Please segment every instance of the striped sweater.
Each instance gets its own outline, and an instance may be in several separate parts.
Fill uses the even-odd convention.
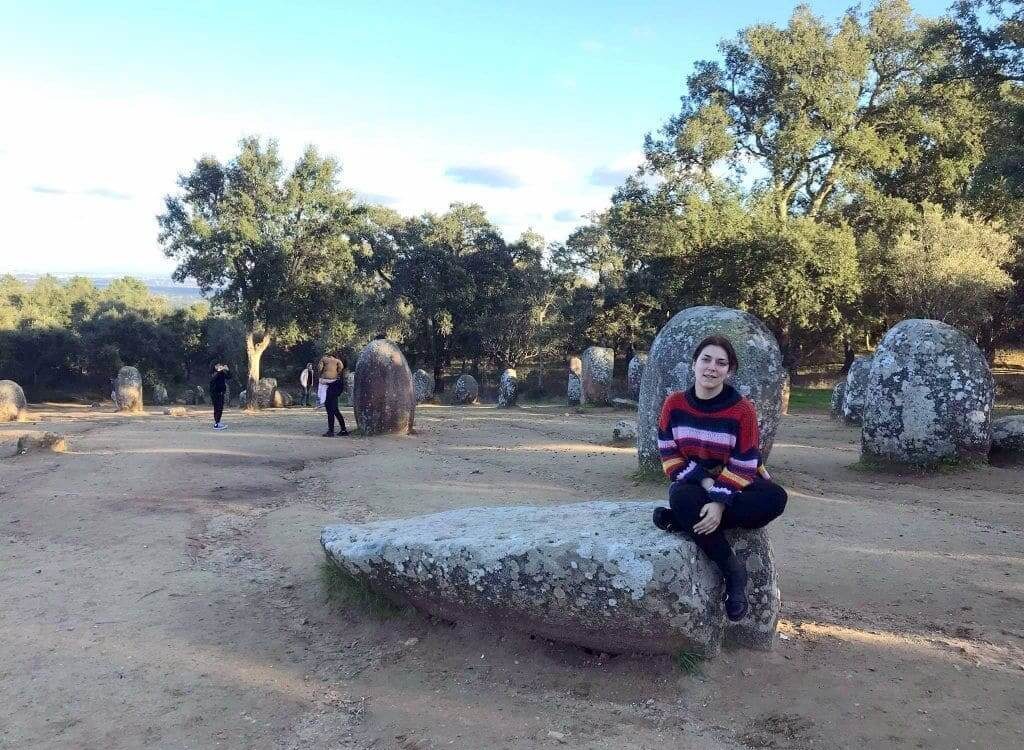
[[[669,394],[662,407],[658,430],[658,447],[664,471],[671,480],[697,484],[709,476],[715,482],[707,493],[714,500],[729,506],[732,494],[741,490],[758,477],[771,479],[760,458],[758,421],[754,404],[729,385],[725,385],[722,392],[711,399],[698,399],[694,389]]]

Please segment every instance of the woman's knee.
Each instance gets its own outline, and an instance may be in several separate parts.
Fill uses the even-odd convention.
[[[695,518],[699,517],[700,510],[707,501],[705,491],[698,485],[675,482],[670,489],[669,504],[673,511],[678,517],[687,518]]]

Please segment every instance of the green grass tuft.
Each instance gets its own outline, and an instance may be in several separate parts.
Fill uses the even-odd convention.
[[[886,460],[877,457],[862,455],[860,459],[849,467],[853,471],[868,473],[899,475],[918,475],[935,474],[950,475],[970,471],[985,465],[985,461],[979,459],[957,458],[945,458],[934,462],[918,463],[904,463]]]
[[[674,654],[673,661],[677,668],[689,675],[697,675],[702,673],[701,665],[704,660],[703,656],[697,653],[682,649]]]
[[[408,615],[408,609],[397,604],[386,597],[372,590],[363,582],[325,559],[320,565],[319,574],[321,585],[327,597],[327,601],[335,607],[348,609],[356,608],[381,620],[394,619]]]
[[[665,484],[667,481],[665,474],[660,467],[639,467],[628,476],[633,482]]]
[[[813,410],[823,410],[828,411],[831,406],[831,401],[832,391],[828,389],[802,388],[793,387],[790,393],[789,407],[790,411]]]

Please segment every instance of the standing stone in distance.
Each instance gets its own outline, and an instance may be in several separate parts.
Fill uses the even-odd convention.
[[[833,420],[842,420],[842,404],[845,391],[846,381],[845,377],[838,380],[833,389],[830,401],[830,415]]]
[[[839,418],[847,424],[861,424],[862,420],[869,373],[871,368],[871,356],[860,356],[855,358],[847,374],[839,409]]]
[[[575,373],[570,372],[568,376],[567,389],[567,403],[573,406],[577,406],[581,404],[582,386],[580,376]]]
[[[115,401],[118,411],[139,413],[143,411],[143,401],[142,378],[137,368],[129,366],[124,366],[120,370],[115,381]]]
[[[518,383],[516,370],[511,368],[503,371],[500,377],[497,404],[499,408],[509,408],[515,405],[518,397]]]
[[[674,391],[685,391],[693,385],[692,358],[697,344],[709,335],[722,335],[728,338],[736,349],[740,369],[728,380],[741,394],[751,399],[757,409],[762,460],[768,460],[781,416],[783,386],[786,374],[776,339],[760,320],[746,312],[717,306],[699,306],[686,309],[676,314],[659,332],[652,346],[642,380],[638,411],[638,461],[643,471],[660,471],[661,465],[657,445],[657,426],[662,406],[667,395]]]
[[[671,653],[684,649],[709,656],[718,652],[723,639],[745,646],[766,650],[773,648],[781,598],[766,529],[726,531],[726,535],[748,570],[749,616],[732,624],[724,617],[722,576],[690,538],[657,530],[650,521],[656,502],[597,501],[542,507],[528,506],[468,508],[412,518],[330,526],[322,530],[321,543],[330,562],[381,594],[448,620],[490,623],[601,651]]]
[[[475,378],[469,374],[462,374],[456,381],[453,394],[454,403],[461,405],[465,405],[477,403],[479,398],[479,387]]]
[[[435,387],[435,380],[433,375],[422,369],[417,369],[413,374],[413,379],[416,402],[421,403],[428,401],[433,398]]]
[[[282,405],[279,403],[275,403],[275,397],[278,387],[276,378],[260,378],[257,382],[254,391],[254,401],[259,408],[268,408]]]
[[[152,400],[155,405],[164,405],[168,403],[169,397],[167,390],[162,384],[158,383],[152,387]]]
[[[636,437],[636,423],[626,420],[621,420],[613,427],[612,434],[612,438],[614,442],[631,442],[635,443]]]
[[[0,380],[0,422],[21,421],[25,419],[27,410],[27,402],[23,389],[16,382],[9,380]]]
[[[1019,414],[997,418],[992,421],[992,440],[991,451],[993,455],[1000,454],[1015,457],[1024,457],[1024,415]]]
[[[925,465],[948,459],[986,459],[991,445],[991,410],[994,398],[994,380],[985,358],[975,343],[951,326],[934,320],[911,319],[900,322],[888,331],[875,351],[870,368],[864,402],[861,439],[863,456],[902,464]]]
[[[627,370],[627,378],[629,398],[633,400],[638,400],[643,373],[645,367],[648,359],[648,354],[644,352],[640,352],[635,354],[629,362]]]
[[[342,395],[350,406],[354,404],[355,372],[348,371],[343,374],[343,390]]]
[[[393,342],[385,339],[377,339],[369,343],[359,355],[354,372],[354,386],[353,409],[357,424],[365,435],[386,434],[406,434],[413,429],[416,402],[414,392],[412,374],[403,353]]]
[[[790,375],[787,370],[782,387],[781,394],[781,406],[780,411],[781,415],[787,415],[788,413],[792,387]]]
[[[614,351],[608,348],[595,346],[591,346],[584,351],[582,357],[582,396],[581,403],[585,404],[602,405],[608,404],[611,397],[614,363]]]

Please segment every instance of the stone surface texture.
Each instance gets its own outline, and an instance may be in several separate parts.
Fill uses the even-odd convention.
[[[635,442],[636,438],[636,423],[626,420],[621,420],[613,427],[612,434],[612,439],[616,442]]]
[[[997,418],[992,421],[992,440],[991,451],[998,452],[1014,453],[1024,455],[1024,416],[1019,414]]]
[[[450,621],[486,622],[501,628],[511,627],[547,638],[610,652],[674,653],[683,648],[709,656],[717,653],[724,638],[739,645],[768,650],[774,645],[780,599],[770,542],[764,529],[727,531],[736,553],[748,565],[750,612],[740,623],[728,623],[723,613],[723,581],[716,568],[689,538],[657,530],[651,521],[655,501],[596,501],[558,506],[468,508],[401,520],[329,526],[322,530],[321,543],[330,561],[381,594]]]
[[[355,367],[353,409],[357,424],[364,434],[405,434],[413,430],[416,404],[412,375],[404,355],[396,344],[386,339],[377,339],[369,343],[360,354]]]
[[[152,400],[155,405],[166,405],[169,401],[169,396],[166,387],[159,383],[156,383],[152,389]]]
[[[22,435],[18,440],[16,448],[16,455],[22,455],[31,451],[46,450],[61,453],[66,451],[67,447],[66,437],[61,434],[53,432],[45,432],[41,434],[32,434]]]
[[[432,374],[422,369],[418,369],[413,373],[414,395],[417,403],[422,403],[428,401],[433,398],[435,387],[435,380]]]
[[[281,406],[280,400],[278,394],[278,384],[276,378],[260,378],[257,382],[254,391],[254,398],[256,405],[260,408],[267,408]]]
[[[842,403],[845,392],[846,380],[842,377],[833,388],[830,403],[830,415],[832,419],[838,420],[842,420]]]
[[[740,369],[728,381],[742,394],[752,400],[756,407],[760,432],[760,449],[763,461],[769,457],[781,415],[783,386],[786,374],[776,339],[760,320],[746,312],[717,306],[700,306],[686,309],[678,313],[661,329],[652,345],[642,381],[638,410],[638,458],[642,471],[660,471],[661,466],[657,447],[657,425],[663,403],[669,392],[688,390],[693,384],[692,360],[695,347],[708,335],[725,335],[737,351]]]
[[[27,401],[23,390],[19,384],[11,380],[0,380],[0,422],[20,421],[25,419],[27,411]]]
[[[498,408],[510,408],[516,405],[519,387],[516,370],[510,368],[504,370],[500,376],[497,401]]]
[[[469,374],[462,374],[457,379],[454,386],[453,393],[454,403],[464,405],[477,403],[479,398],[479,386],[475,378]]]
[[[629,398],[633,400],[638,400],[642,379],[644,369],[648,359],[648,353],[640,352],[634,355],[630,360],[627,369],[627,381]]]
[[[591,346],[582,353],[582,389],[581,404],[606,405],[610,402],[612,387],[614,363],[614,353],[612,349],[603,347]]]
[[[139,413],[143,411],[143,399],[142,378],[137,368],[130,366],[125,366],[120,369],[115,381],[114,392],[114,400],[118,411]]]
[[[578,405],[581,403],[582,391],[582,385],[580,376],[575,373],[570,372],[568,376],[567,387],[567,403],[570,405]]]
[[[839,414],[838,418],[847,424],[862,424],[865,399],[872,358],[871,356],[860,356],[855,358],[846,376],[842,399],[839,406]]]
[[[888,331],[875,351],[870,367],[864,401],[861,436],[862,452],[866,457],[907,464],[928,464],[943,460],[986,458],[991,442],[991,410],[994,398],[994,381],[986,360],[975,343],[951,326],[932,320],[911,319],[900,322]]]

